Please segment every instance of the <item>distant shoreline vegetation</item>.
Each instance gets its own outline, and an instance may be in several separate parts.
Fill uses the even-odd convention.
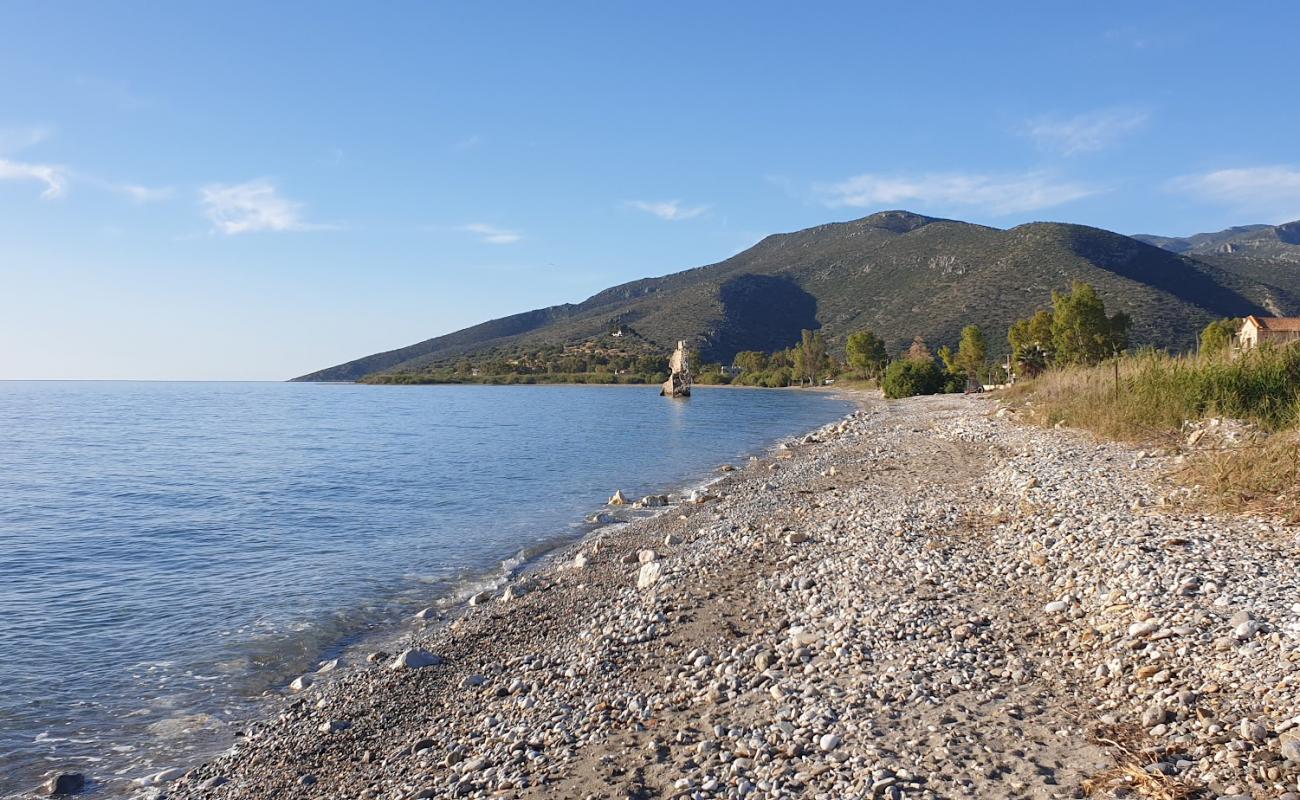
[[[606,372],[518,374],[514,373],[486,375],[463,375],[452,372],[430,372],[426,373],[402,373],[373,375],[362,378],[356,383],[378,385],[427,385],[468,384],[491,385],[544,385],[567,384],[619,385],[658,385],[667,379],[667,373],[633,374],[615,374]]]

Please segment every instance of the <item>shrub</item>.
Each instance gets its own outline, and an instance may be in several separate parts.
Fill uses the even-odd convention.
[[[882,389],[886,397],[894,399],[924,394],[934,394],[942,391],[944,384],[944,373],[934,361],[909,358],[893,362],[886,368],[882,384]]]

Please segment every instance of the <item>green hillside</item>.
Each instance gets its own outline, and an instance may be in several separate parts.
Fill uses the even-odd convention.
[[[752,248],[716,264],[612,287],[584,301],[517,314],[315,372],[296,380],[354,380],[379,373],[428,371],[468,359],[509,358],[546,349],[614,346],[631,353],[668,353],[678,339],[690,340],[704,360],[728,362],[739,350],[771,350],[792,345],[803,328],[822,328],[833,350],[855,329],[872,328],[897,352],[918,334],[934,345],[956,342],[962,326],[974,323],[988,331],[992,346],[1005,348],[1004,332],[1012,321],[1048,304],[1051,292],[1079,279],[1095,285],[1111,311],[1125,311],[1133,317],[1132,342],[1176,349],[1191,347],[1200,328],[1213,319],[1255,313],[1300,314],[1300,269],[1258,252],[1247,260],[1226,252],[1203,256],[1181,254],[1106,230],[1061,223],[1032,223],[1005,230],[889,210],[860,219],[766,237]],[[622,328],[627,334],[611,340],[611,331]]]

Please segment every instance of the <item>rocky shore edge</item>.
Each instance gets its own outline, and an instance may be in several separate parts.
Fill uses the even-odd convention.
[[[1300,579],[1295,530],[1266,519],[1204,516],[1170,503],[1166,458],[1070,432],[1026,427],[988,399],[948,396],[868,403],[862,410],[723,475],[708,491],[655,517],[602,531],[489,597],[481,595],[451,623],[420,630],[398,650],[302,680],[276,717],[242,731],[230,753],[198,768],[163,773],[141,793],[154,798],[570,798],[1183,797],[1300,798]]]

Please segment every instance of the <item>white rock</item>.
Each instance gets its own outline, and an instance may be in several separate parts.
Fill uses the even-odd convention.
[[[615,492],[608,502],[608,505],[626,505],[628,502],[626,497],[625,497],[620,489]]]
[[[469,598],[468,603],[471,606],[476,606],[484,604],[490,601],[493,596],[492,592],[488,590],[483,590],[474,594]]]
[[[657,555],[653,549],[643,549],[638,552],[638,560],[640,564],[647,564],[657,560]]]
[[[1128,629],[1128,634],[1129,638],[1136,638],[1148,635],[1156,631],[1160,625],[1152,620],[1146,620],[1132,623]]]
[[[823,751],[829,752],[834,750],[841,744],[841,739],[837,734],[829,733],[820,737],[818,744]]]
[[[411,648],[403,651],[390,664],[390,669],[396,670],[411,669],[419,669],[432,666],[436,666],[442,663],[441,657],[424,650]]]
[[[1050,602],[1044,606],[1044,611],[1051,614],[1060,613],[1066,611],[1069,607],[1068,601],[1062,600]]]
[[[655,561],[642,564],[638,574],[637,585],[639,589],[647,589],[652,587],[659,581],[662,571],[662,567],[661,562]]]
[[[146,785],[157,785],[169,783],[178,780],[186,774],[187,770],[180,768],[169,768],[161,771],[138,781],[140,783]]]
[[[305,675],[300,676],[290,683],[289,689],[294,692],[300,692],[305,690],[311,686],[313,682],[312,677]]]
[[[578,553],[573,560],[573,567],[577,569],[583,569],[588,565],[589,561],[588,556],[583,553]]]
[[[327,734],[340,732],[351,728],[351,722],[344,720],[333,719],[325,722],[318,726],[318,730]]]

